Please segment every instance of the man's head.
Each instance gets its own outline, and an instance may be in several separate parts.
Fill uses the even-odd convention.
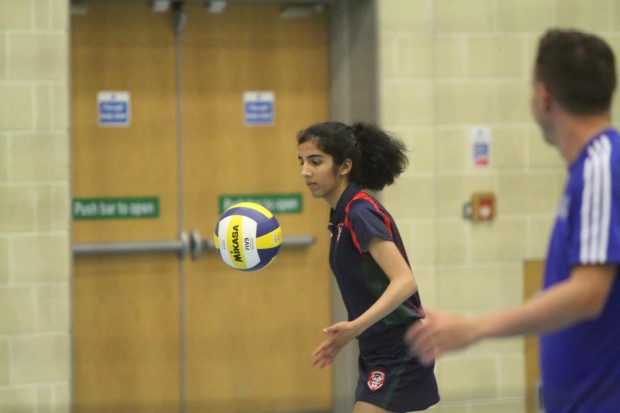
[[[616,84],[615,58],[612,50],[604,40],[594,35],[574,30],[562,30],[555,29],[547,31],[540,40],[534,70],[534,82],[543,83],[554,99],[563,109],[571,114],[579,116],[596,115],[607,113],[610,109],[612,97]]]

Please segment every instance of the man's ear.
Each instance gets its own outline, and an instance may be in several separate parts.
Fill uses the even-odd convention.
[[[545,111],[549,111],[552,105],[553,96],[548,86],[540,81],[535,84],[536,92],[538,95],[540,104]]]
[[[340,167],[339,170],[340,175],[344,176],[350,172],[352,168],[352,163],[351,159],[348,158],[344,160],[344,161]]]

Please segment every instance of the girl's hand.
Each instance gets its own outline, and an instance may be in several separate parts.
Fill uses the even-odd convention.
[[[347,343],[358,335],[356,330],[351,322],[339,322],[322,330],[328,337],[317,348],[313,353],[313,366],[317,365],[321,368],[332,364],[336,356],[342,347],[344,347]]]

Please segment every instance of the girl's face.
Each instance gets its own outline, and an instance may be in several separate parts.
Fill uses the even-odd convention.
[[[316,145],[314,140],[310,140],[303,143],[298,146],[298,157],[301,167],[301,174],[313,197],[323,199],[333,208],[335,208],[339,198],[348,185],[349,181],[348,174],[351,169],[351,161],[347,159],[334,174],[334,161],[332,156],[319,150]]]

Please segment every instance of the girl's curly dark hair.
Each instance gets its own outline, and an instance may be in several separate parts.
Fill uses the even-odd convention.
[[[350,126],[340,122],[325,122],[312,125],[298,133],[297,137],[298,145],[311,140],[315,142],[318,149],[332,156],[334,160],[334,172],[348,159],[352,161],[350,180],[365,189],[374,190],[380,190],[393,183],[398,176],[403,172],[408,164],[405,145],[402,141],[392,136],[373,124],[358,122]]]

